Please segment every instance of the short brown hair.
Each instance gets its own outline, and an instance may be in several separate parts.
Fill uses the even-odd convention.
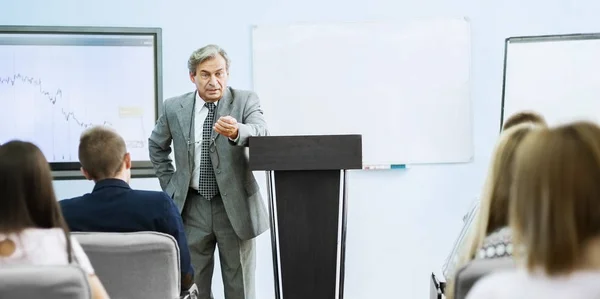
[[[95,180],[100,180],[113,177],[117,175],[121,169],[127,150],[124,139],[115,131],[105,126],[95,126],[83,132],[80,138],[79,151],[79,158],[82,168]]]
[[[528,270],[540,267],[547,275],[555,275],[569,273],[577,268],[586,250],[585,246],[593,238],[600,234],[600,128],[591,122],[577,122],[550,129],[545,129],[534,132],[527,136],[517,151],[514,178],[515,182],[511,191],[510,222],[516,248],[522,248]]]
[[[548,126],[543,116],[539,114],[532,111],[523,111],[518,113],[514,114],[507,119],[504,123],[502,130],[505,130],[516,125],[524,123],[532,123],[537,124],[543,126]]]

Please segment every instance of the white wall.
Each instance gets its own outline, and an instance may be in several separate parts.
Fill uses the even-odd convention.
[[[356,0],[277,0],[175,1],[137,0],[122,1],[40,0],[0,1],[0,24],[20,25],[158,26],[163,28],[164,96],[170,96],[190,91],[192,87],[187,78],[186,60],[192,50],[207,43],[218,43],[227,49],[233,61],[231,85],[241,88],[251,88],[251,68],[250,25],[258,23],[328,21],[389,20],[411,17],[444,16],[468,16],[472,22],[473,44],[472,96],[474,101],[475,162],[467,165],[440,165],[415,168],[405,171],[353,172],[351,177],[347,255],[346,299],[380,298],[428,298],[428,272],[438,271],[461,225],[461,219],[468,205],[479,192],[493,145],[499,128],[504,38],[514,35],[545,34],[600,31],[600,22],[597,18],[600,2],[593,0],[529,0],[482,1],[476,0],[373,0],[368,2]],[[272,280],[268,234],[259,239],[258,299],[272,299]],[[89,191],[93,187],[87,182],[56,182],[57,195],[62,198]],[[133,181],[134,188],[159,189],[153,178]],[[217,290],[215,298],[222,298],[221,290]]]

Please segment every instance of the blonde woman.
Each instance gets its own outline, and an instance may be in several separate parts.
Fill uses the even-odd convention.
[[[512,176],[516,151],[526,136],[535,129],[540,127],[529,122],[506,129],[502,135],[498,143],[489,171],[485,185],[478,215],[473,230],[462,257],[463,264],[478,258],[494,258],[512,256],[512,236],[508,221],[510,189],[514,181]]]
[[[555,298],[559,299],[600,298],[600,129],[597,125],[587,122],[578,122],[551,129],[542,130],[529,134],[517,151],[514,174],[514,184],[511,190],[510,215],[510,226],[513,233],[518,269],[494,273],[484,278],[477,283],[468,295],[468,299],[491,298]]]
[[[450,254],[447,258],[443,266],[443,273],[447,281],[451,281],[459,264],[465,262],[465,247],[468,242],[472,241],[474,227],[477,222],[475,221],[478,216],[481,202],[479,198],[473,204],[469,212],[463,219],[464,225],[456,241]],[[547,127],[547,123],[544,117],[535,111],[525,110],[511,115],[504,123],[501,133],[505,132],[511,128],[525,124],[541,127]],[[503,233],[498,233],[495,237],[493,236],[487,240],[494,243],[503,242]],[[489,246],[494,247],[494,244],[483,244],[487,247]],[[502,253],[503,248],[498,248],[499,252]],[[506,134],[501,134],[501,137],[508,135]],[[468,258],[467,261],[471,260],[473,258]]]
[[[474,224],[461,250],[456,268],[459,269],[475,258],[494,258],[512,256],[512,242],[511,233],[508,227],[508,208],[510,187],[513,182],[511,174],[516,150],[521,143],[525,136],[541,126],[531,123],[525,123],[508,128],[502,133],[497,143],[488,173],[479,208],[475,217]],[[448,299],[453,297],[454,289],[453,278],[448,283],[448,291],[445,293]]]

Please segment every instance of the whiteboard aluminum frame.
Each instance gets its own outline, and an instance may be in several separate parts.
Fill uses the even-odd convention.
[[[505,39],[504,55],[503,66],[503,71],[501,101],[500,124],[500,131],[501,133],[505,118],[504,111],[505,99],[506,79],[508,56],[508,48],[511,43],[534,43],[541,42],[564,41],[589,40],[593,40],[600,39],[600,33],[577,33],[575,34],[567,34],[545,35],[519,36],[509,37]]]

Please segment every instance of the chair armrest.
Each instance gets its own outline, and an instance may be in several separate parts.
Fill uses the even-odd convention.
[[[197,299],[198,297],[199,292],[196,284],[194,284],[187,290],[182,291],[181,295],[180,295],[179,299]]]

